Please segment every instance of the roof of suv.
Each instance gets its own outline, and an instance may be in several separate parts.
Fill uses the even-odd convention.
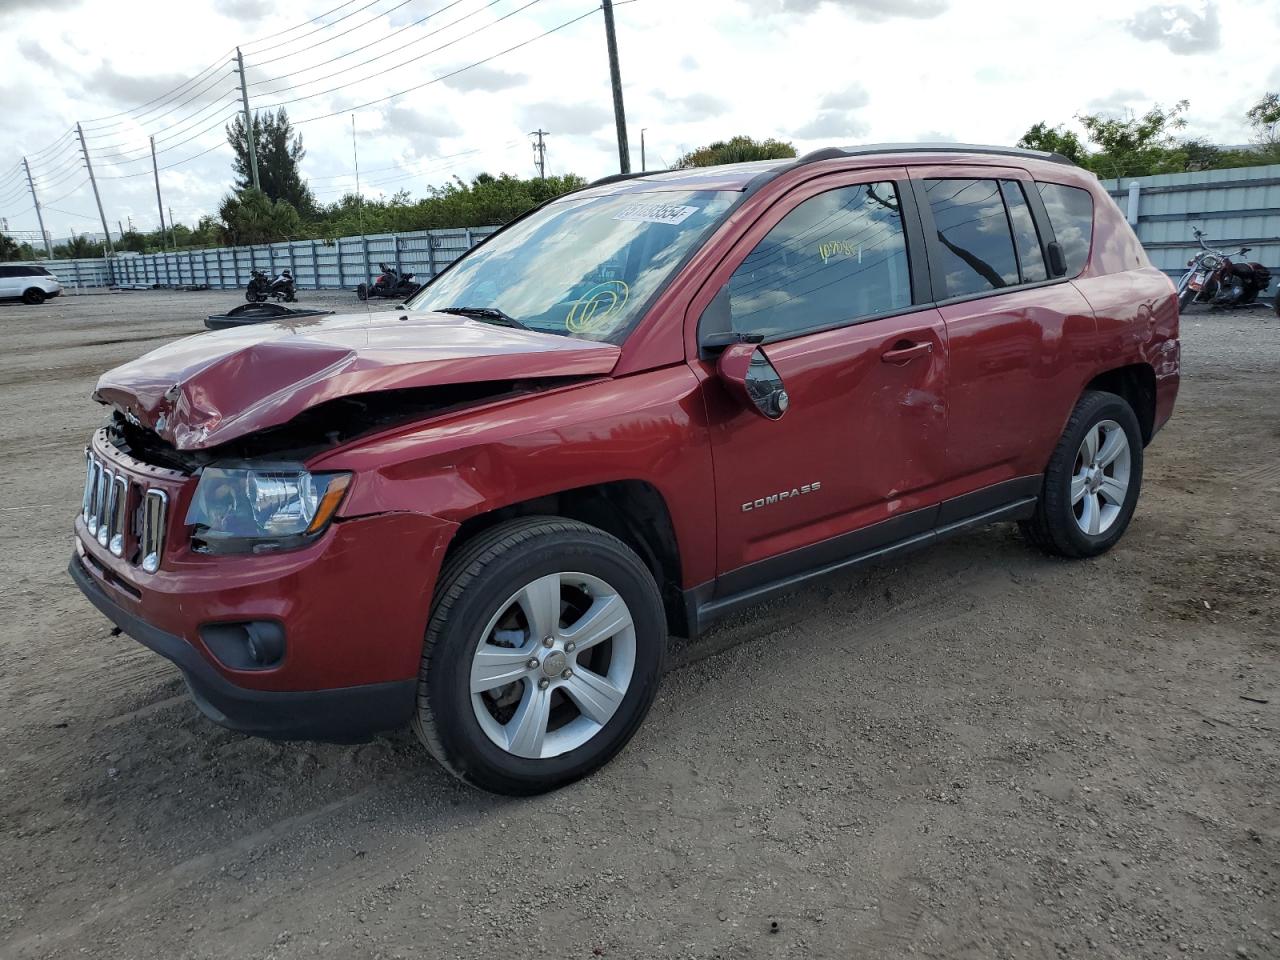
[[[634,190],[643,189],[643,185],[650,184],[667,189],[738,190],[746,189],[758,180],[770,179],[786,171],[812,163],[833,159],[906,154],[946,154],[971,155],[978,159],[993,157],[1014,157],[1072,165],[1071,161],[1061,154],[1021,148],[953,143],[885,143],[826,148],[808,153],[798,158],[748,162],[707,167],[647,172],[636,174],[620,174],[599,179],[588,186],[593,187],[625,182]]]

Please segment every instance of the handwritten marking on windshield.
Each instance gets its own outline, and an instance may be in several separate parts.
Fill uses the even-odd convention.
[[[611,318],[623,309],[629,297],[629,286],[624,282],[617,279],[600,283],[592,288],[581,298],[573,304],[566,319],[566,328],[573,333],[585,333],[594,331],[606,325]]]

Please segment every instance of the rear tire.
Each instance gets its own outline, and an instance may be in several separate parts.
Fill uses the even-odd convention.
[[[44,291],[38,288],[30,288],[24,292],[22,299],[27,305],[38,305],[44,303],[47,297]]]
[[[1086,391],[1078,402],[1049,461],[1034,516],[1020,524],[1023,534],[1034,544],[1049,554],[1073,558],[1093,557],[1107,551],[1121,538],[1131,519],[1141,490],[1143,459],[1142,437],[1136,414],[1122,397],[1102,391]]]
[[[655,578],[637,555],[618,539],[584,523],[556,517],[532,517],[501,523],[460,548],[441,573],[425,638],[413,728],[428,750],[450,773],[477,787],[511,796],[548,792],[594,772],[625,746],[646,716],[660,681],[666,645],[666,618]]]
[[[362,283],[357,286],[356,291],[358,299],[364,301],[368,299],[368,289],[366,284]]]

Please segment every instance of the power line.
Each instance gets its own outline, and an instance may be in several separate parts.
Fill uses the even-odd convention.
[[[165,121],[163,129],[167,130],[211,109],[211,105],[207,104],[183,116],[170,120]],[[176,106],[164,114],[144,122],[138,119],[132,120],[145,136],[148,125],[161,123],[161,119],[178,108]],[[95,147],[98,151],[122,147],[128,147],[132,141],[127,139],[110,143],[95,143]],[[213,96],[212,106],[216,106],[218,102],[226,97],[227,91],[222,94],[210,94],[206,88],[197,96],[184,101],[184,105],[197,97],[203,98]],[[111,135],[115,136],[122,134],[128,135],[124,130]],[[225,81],[225,77],[218,76],[213,79]]]
[[[380,2],[380,0],[370,0],[370,2],[343,16],[323,25],[312,31],[289,39],[283,43],[292,44],[324,31]],[[368,24],[401,8],[413,0],[402,0],[394,6],[367,21],[346,30],[329,40],[324,40],[312,45],[311,48],[316,47],[368,25]],[[272,58],[263,62],[268,63],[296,55],[296,53]]]
[[[75,133],[73,128],[65,133],[50,145],[41,150],[33,152],[28,154],[28,159],[38,158],[46,155],[61,147],[74,137]]]
[[[187,118],[194,121],[178,128],[169,128],[173,131],[167,136],[154,138],[157,143],[164,143],[176,139],[202,123],[206,123],[209,119],[209,114],[216,110],[225,112],[238,98],[233,91],[228,91],[228,95]],[[149,153],[141,156],[130,156],[124,152],[118,152],[114,154],[104,154],[101,147],[95,147],[95,155],[103,159],[119,163],[127,163],[150,159]]]
[[[466,71],[490,62],[564,29],[596,13],[599,8],[597,7],[537,35],[480,60],[436,77],[430,80],[373,100],[294,122],[298,125],[324,119],[354,110],[359,110],[394,99],[407,93],[413,92],[458,75]],[[311,98],[309,96],[282,103],[290,103]],[[330,90],[310,96],[320,96],[334,91]],[[347,84],[333,89],[337,91],[353,84]],[[279,103],[271,105],[268,109],[284,105]]]
[[[121,112],[91,119],[87,123],[97,123],[119,117],[124,119],[94,129],[98,131],[125,124],[141,110],[143,115],[155,112],[158,106],[148,110],[143,110],[155,104],[163,105],[162,101],[167,102],[174,100],[194,84],[198,83],[211,72],[227,62],[226,58],[230,50],[194,76],[168,91],[140,104]]]
[[[305,94],[299,97],[272,104],[264,109],[271,109],[329,94],[383,75],[401,68],[463,41],[543,1],[541,0],[529,0],[524,5],[513,10],[492,21],[423,53],[384,68],[376,72],[329,89]],[[350,67],[333,74],[307,82],[315,83],[350,72]],[[374,57],[369,62],[376,61],[382,57]]]
[[[223,140],[203,150],[190,156],[159,167],[158,170],[162,171],[176,168],[223,147],[231,146],[227,141]],[[145,170],[138,172],[125,174],[109,175],[102,176],[101,179],[128,179],[133,177],[150,175],[153,171]]]
[[[337,6],[306,21],[301,24],[297,24],[271,35],[253,40],[240,46],[246,47],[265,42],[293,31],[320,21],[323,18],[333,13],[358,1],[359,0],[347,0]]]
[[[335,62],[353,55],[392,38],[394,34],[377,39],[333,58],[272,78],[256,81],[248,86],[253,87],[276,82]],[[435,30],[409,41],[393,50],[363,61],[366,64],[390,55],[437,34],[447,28],[479,14],[503,0],[491,0],[487,4]],[[464,1],[454,0],[443,8],[406,26],[405,30],[418,26]],[[344,68],[344,70],[308,81],[304,81],[301,85],[322,81],[354,68]],[[294,84],[282,89],[263,92],[273,95],[295,88]],[[260,67],[264,64],[259,62],[255,66]]]
[[[45,204],[46,208],[52,209],[52,205],[60,202],[78,191],[84,186],[89,183],[88,177],[86,177],[70,190],[53,200]]]

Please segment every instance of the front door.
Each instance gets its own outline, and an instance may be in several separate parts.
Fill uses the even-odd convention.
[[[718,595],[724,596],[933,528],[937,486],[945,476],[947,345],[945,326],[936,308],[915,305],[926,299],[918,282],[913,291],[911,258],[921,233],[903,169],[838,174],[805,184],[778,200],[741,239],[693,303],[694,317],[726,283],[733,332],[763,337],[762,347],[789,395],[789,407],[778,420],[765,419],[728,394],[715,376],[712,356],[695,364],[704,379],[714,464],[717,510]]]

